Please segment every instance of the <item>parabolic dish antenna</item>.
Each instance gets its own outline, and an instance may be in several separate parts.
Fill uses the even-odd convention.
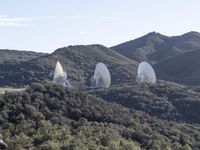
[[[105,64],[101,63],[97,63],[95,70],[94,76],[95,86],[99,88],[109,88],[111,83],[111,80],[110,73],[108,69]]]
[[[53,81],[56,83],[65,87],[71,87],[71,86],[67,79],[67,74],[63,69],[63,68],[59,61],[57,61],[54,73]]]
[[[142,82],[147,83],[156,83],[156,76],[154,70],[150,64],[146,62],[141,62],[138,67],[138,71],[137,74],[138,72],[137,81],[140,83],[144,83]]]

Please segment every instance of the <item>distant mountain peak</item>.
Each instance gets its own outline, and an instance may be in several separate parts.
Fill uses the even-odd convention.
[[[158,39],[162,39],[168,37],[164,35],[163,35],[158,32],[152,31],[154,32],[150,32],[142,37],[141,38],[147,39],[151,41],[154,40],[152,41],[156,40],[157,42]]]
[[[191,31],[182,35],[180,36],[187,37],[200,37],[200,33],[195,31]]]
[[[196,31],[191,31],[186,33],[185,33],[179,36],[200,36],[200,33]],[[163,36],[167,37],[167,36],[155,31],[151,31],[153,32],[150,32],[143,36]],[[177,37],[176,35],[175,37]]]
[[[154,31],[145,35],[134,40],[129,41],[110,48],[121,54],[127,57],[137,61],[139,62],[143,61],[147,61],[153,64],[159,62],[164,61],[170,58],[186,52],[198,49],[200,49],[200,33],[193,31],[184,34],[179,36],[166,36]]]
[[[142,37],[144,41],[145,39],[147,43],[148,42],[152,43],[153,41],[153,43],[156,42],[157,43],[158,41],[158,43],[162,41],[163,38],[165,38],[167,37],[163,35],[158,32],[152,31],[154,32],[151,32],[147,34]]]
[[[191,31],[185,34],[196,34],[200,35],[200,33],[196,31]]]
[[[150,32],[146,35],[151,36],[158,36],[163,35],[158,32],[154,31],[152,32]]]

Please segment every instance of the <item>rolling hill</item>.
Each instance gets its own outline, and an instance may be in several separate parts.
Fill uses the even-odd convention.
[[[110,71],[112,76],[112,84],[119,84],[121,83],[135,81],[136,71],[137,65],[138,63],[119,54],[101,45],[87,45],[85,46],[81,45],[79,46],[71,46],[58,49],[55,52],[23,62],[11,64],[0,64],[0,85],[3,86],[7,85],[8,86],[21,86],[29,84],[35,82],[39,82],[47,79],[52,80],[52,76],[49,74],[53,72],[57,60],[60,61],[63,66],[64,70],[66,70],[68,74],[69,79],[73,82],[79,82],[75,84],[81,84],[85,83],[86,85],[90,85],[90,79],[94,71],[95,66],[97,62],[102,62],[106,64]]]
[[[4,49],[0,49],[0,64],[12,64],[28,61],[39,57],[42,56],[46,55],[45,53],[41,53],[29,51],[25,51],[13,50]]]

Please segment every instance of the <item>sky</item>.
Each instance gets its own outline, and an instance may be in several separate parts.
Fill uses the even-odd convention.
[[[102,44],[109,47],[140,37],[150,32],[155,31],[168,36],[180,35],[190,31],[195,31],[200,32],[200,0],[121,0],[52,0],[0,0],[0,49],[6,49],[25,50],[50,53],[61,47],[72,45]]]

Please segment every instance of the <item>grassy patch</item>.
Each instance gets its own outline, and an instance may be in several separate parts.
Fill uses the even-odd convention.
[[[0,88],[0,94],[4,94],[6,92],[15,92],[24,91],[26,89],[24,88]]]

